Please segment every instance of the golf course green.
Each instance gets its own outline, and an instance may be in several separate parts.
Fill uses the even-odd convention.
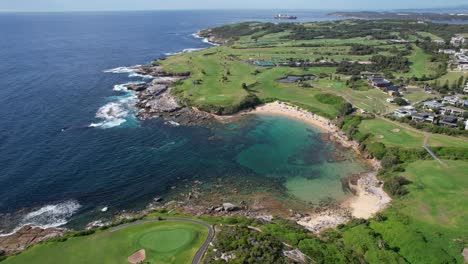
[[[51,242],[35,246],[16,256],[11,257],[4,261],[5,264],[16,263],[33,263],[40,264],[67,263],[71,264],[78,263],[129,263],[126,258],[138,250],[145,249],[146,253],[147,261],[153,264],[160,263],[191,263],[192,259],[196,252],[201,246],[207,237],[208,231],[206,227],[194,223],[190,223],[173,221],[159,221],[157,222],[143,223],[116,230],[114,232],[106,231],[87,236],[70,238],[63,242]]]

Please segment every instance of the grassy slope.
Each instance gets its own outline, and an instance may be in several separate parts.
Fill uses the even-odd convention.
[[[388,146],[393,146],[405,148],[419,148],[422,146],[425,134],[420,131],[416,131],[403,124],[398,125],[382,119],[374,119],[370,120],[366,120],[362,122],[359,128],[362,133],[372,133],[374,136],[373,141],[377,141],[383,143]],[[428,141],[428,146],[433,146],[460,147],[464,147],[468,148],[468,140],[464,138],[459,138],[436,134],[431,134]],[[398,133],[395,129],[401,129]]]
[[[44,263],[50,264],[57,263],[127,263],[127,257],[136,251],[143,248],[146,250],[147,260],[153,263],[189,263],[196,252],[202,244],[207,235],[208,230],[201,226],[189,223],[173,222],[158,222],[142,224],[126,228],[112,233],[107,231],[88,236],[82,237],[71,238],[64,242],[55,242],[38,245],[26,251],[19,255],[9,258],[4,262],[5,264],[14,263],[22,264],[31,263],[35,263],[39,264]]]
[[[401,199],[395,200],[392,207],[384,213],[389,217],[385,222],[372,222],[370,226],[377,232],[381,234],[390,247],[399,248],[399,254],[403,256],[411,263],[462,263],[461,250],[464,246],[464,241],[468,240],[468,217],[465,213],[468,209],[467,191],[468,179],[466,172],[468,168],[468,161],[444,161],[449,167],[445,167],[434,161],[419,161],[409,165],[403,176],[414,182],[408,186],[410,194]]]

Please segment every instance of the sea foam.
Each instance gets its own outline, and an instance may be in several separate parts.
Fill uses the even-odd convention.
[[[81,205],[75,200],[70,200],[55,204],[47,205],[40,208],[30,212],[25,215],[21,218],[17,227],[11,232],[7,234],[0,234],[0,237],[8,236],[14,234],[23,227],[27,225],[35,226],[46,229],[47,228],[59,227],[67,224],[70,217],[76,213],[80,209]]]
[[[123,104],[118,102],[112,102],[103,106],[98,110],[96,114],[96,118],[103,120],[97,123],[93,123],[88,126],[92,127],[111,128],[121,125],[126,122],[125,118],[130,112],[126,109],[125,109]]]

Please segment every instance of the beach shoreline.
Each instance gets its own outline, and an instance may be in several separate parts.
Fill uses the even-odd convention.
[[[363,157],[370,168],[370,171],[360,174],[355,184],[350,184],[350,188],[352,188],[354,195],[340,202],[338,208],[325,208],[319,212],[314,212],[306,216],[295,219],[298,224],[315,233],[319,233],[325,229],[334,228],[349,221],[353,218],[362,218],[366,219],[370,218],[387,207],[391,203],[391,198],[383,189],[383,182],[377,179],[377,173],[380,168],[380,162],[375,159],[366,159],[362,152],[359,148],[360,144],[354,140],[349,140],[345,133],[328,119],[293,105],[278,101],[276,101],[259,106],[254,109],[243,111],[237,114],[229,116],[214,116],[217,120],[225,122],[233,121],[238,116],[257,114],[258,115],[268,115],[281,116],[294,119],[310,125],[330,135],[330,140],[348,149],[352,150]]]

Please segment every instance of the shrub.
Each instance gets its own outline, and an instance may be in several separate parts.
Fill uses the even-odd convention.
[[[385,146],[383,143],[377,142],[373,142],[375,143],[370,143],[366,145],[366,149],[369,154],[376,158],[380,160],[382,160],[384,156],[385,156],[387,151]]]
[[[72,236],[74,237],[87,236],[95,233],[97,231],[94,229],[89,229],[91,230],[86,230],[80,231],[76,233],[75,232]]]
[[[319,94],[315,95],[315,97],[320,103],[332,105],[339,105],[345,103],[344,99],[339,96],[331,94]]]
[[[404,186],[411,183],[411,181],[410,181],[405,178],[401,176],[397,176],[386,181],[384,185],[385,190],[391,194],[391,195],[398,196],[407,195],[408,191]]]

